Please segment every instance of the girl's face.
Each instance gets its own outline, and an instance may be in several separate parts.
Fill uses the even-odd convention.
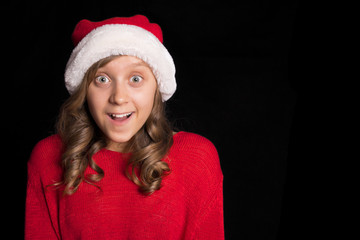
[[[152,110],[154,102],[154,98],[157,87],[157,83],[152,71],[147,64],[137,57],[129,56],[119,56],[97,70],[95,77],[91,82],[88,88],[87,97],[87,101],[90,112],[97,125],[108,139],[108,143],[107,148],[114,151],[122,152],[126,144],[141,128],[148,118]]]

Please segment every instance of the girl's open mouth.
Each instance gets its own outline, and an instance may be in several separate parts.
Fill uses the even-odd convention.
[[[108,116],[113,120],[118,121],[120,122],[130,118],[132,116],[133,112],[128,112],[130,113],[124,113],[120,114],[114,113],[109,113]]]
[[[128,113],[120,114],[114,114],[112,113],[108,115],[113,119],[117,119],[128,118],[132,115],[132,112]]]

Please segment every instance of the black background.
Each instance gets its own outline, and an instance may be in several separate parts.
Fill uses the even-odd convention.
[[[14,229],[9,233],[12,239],[22,239],[23,235],[26,186],[26,163],[36,142],[54,133],[54,125],[58,110],[68,95],[63,82],[64,68],[73,48],[70,36],[76,23],[83,18],[98,22],[109,17],[142,14],[161,26],[164,36],[164,44],[174,58],[178,86],[177,93],[166,103],[169,117],[180,130],[195,132],[209,138],[217,147],[224,176],[224,210],[226,239],[300,239],[336,233],[336,229],[324,225],[333,214],[323,196],[329,183],[322,175],[322,164],[327,155],[335,154],[325,143],[329,138],[328,123],[324,117],[328,113],[329,103],[325,104],[322,93],[330,83],[323,70],[324,64],[335,50],[328,48],[329,24],[323,9],[304,1],[205,1],[88,1],[30,1],[24,3],[12,2],[1,10],[9,14],[2,27],[3,57],[8,67],[4,67],[1,86],[3,113],[1,131],[7,140],[1,146],[7,152],[3,194],[10,201],[5,205],[12,209],[6,216],[6,223]]]

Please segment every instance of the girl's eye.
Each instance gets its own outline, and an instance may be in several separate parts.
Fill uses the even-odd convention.
[[[143,79],[141,76],[135,75],[131,77],[130,81],[134,83],[140,83]]]
[[[99,76],[95,78],[96,82],[100,83],[105,84],[111,81],[105,76]]]

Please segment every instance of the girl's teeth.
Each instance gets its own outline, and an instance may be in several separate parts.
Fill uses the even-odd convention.
[[[124,114],[111,114],[111,117],[114,118],[119,118],[128,117],[133,113],[126,113]]]

